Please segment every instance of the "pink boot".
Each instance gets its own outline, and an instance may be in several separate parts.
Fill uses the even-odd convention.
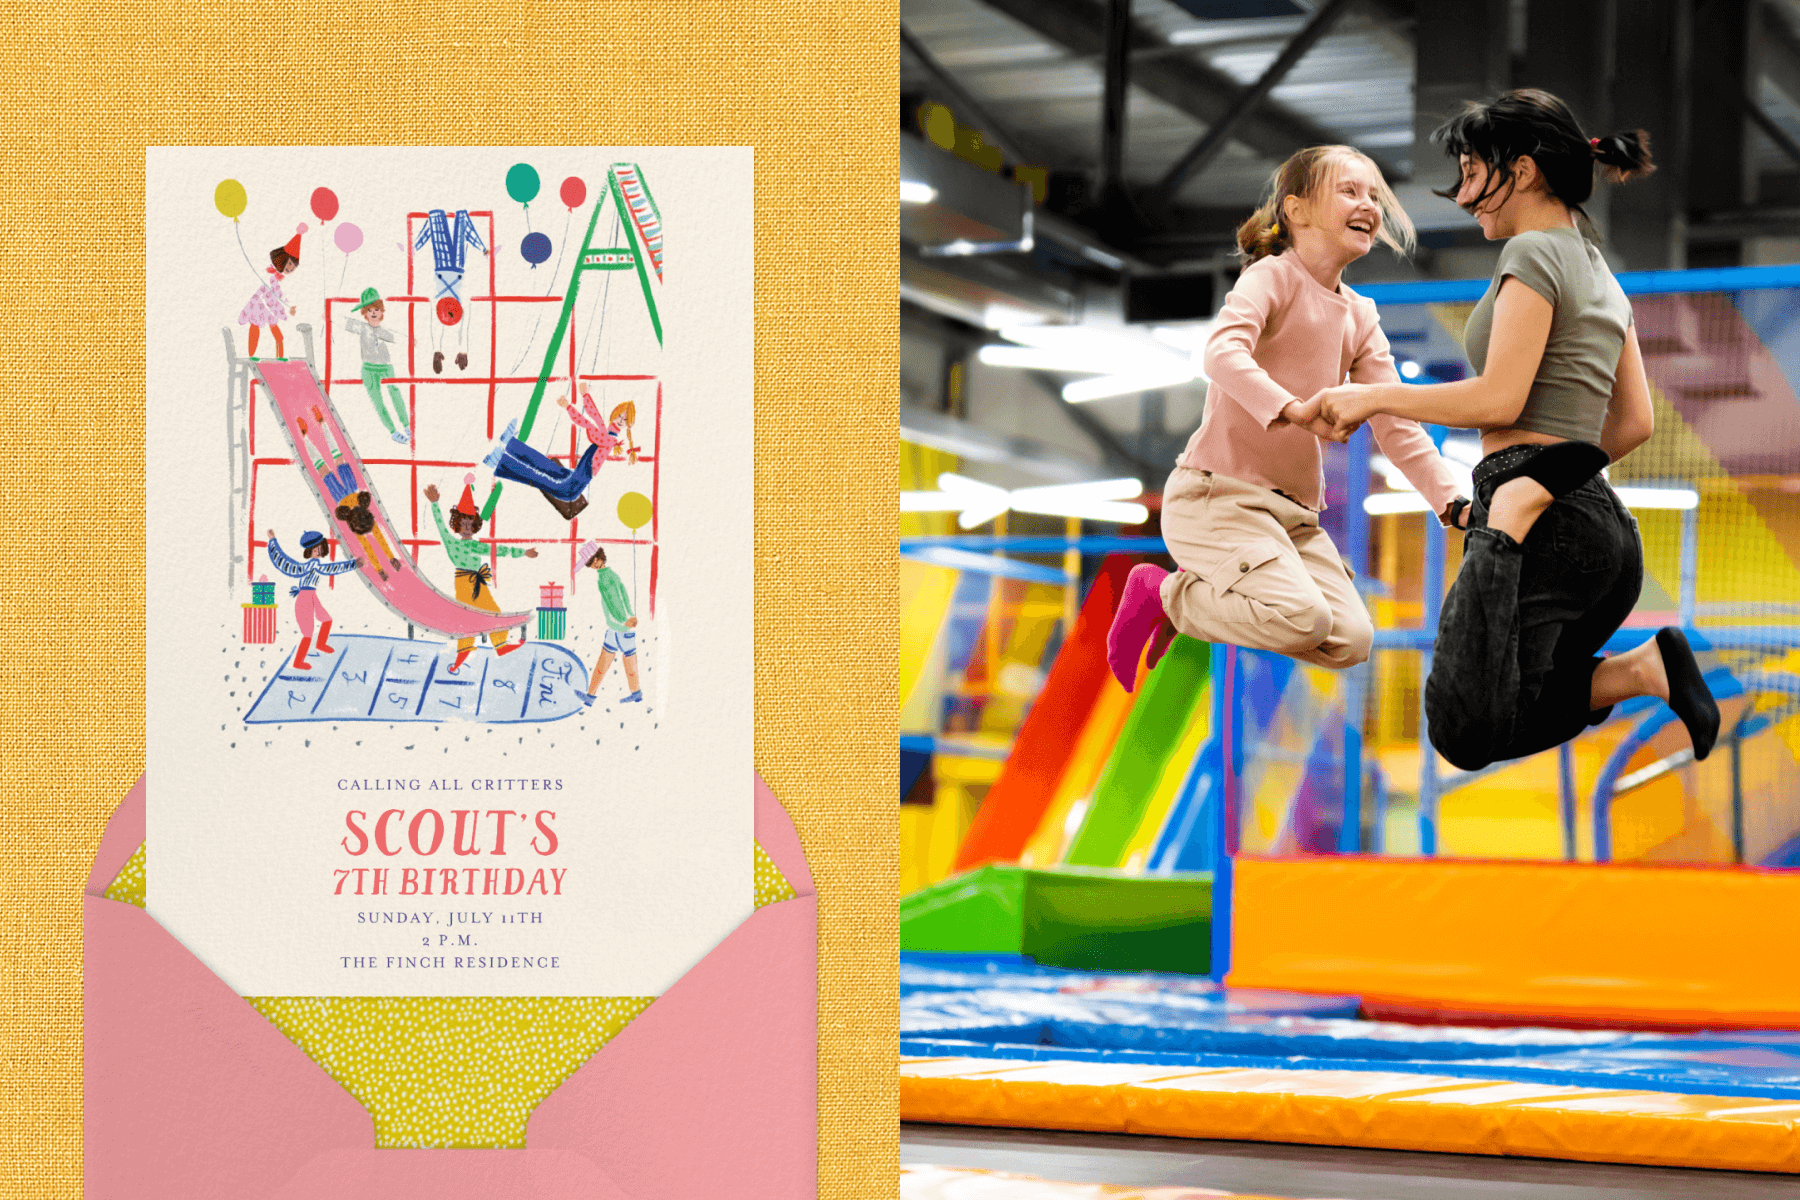
[[[1146,645],[1164,619],[1159,589],[1168,572],[1152,564],[1144,563],[1133,568],[1125,583],[1119,605],[1108,633],[1107,658],[1114,675],[1129,693],[1135,686],[1137,665]]]

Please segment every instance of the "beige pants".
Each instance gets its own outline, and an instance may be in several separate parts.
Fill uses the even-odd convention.
[[[1317,513],[1268,489],[1219,474],[1177,467],[1164,488],[1161,528],[1170,553],[1181,569],[1165,578],[1160,592],[1164,610],[1180,633],[1203,640],[1273,651],[1326,668],[1345,669],[1368,659],[1373,635],[1372,622],[1350,579],[1352,574],[1319,524]]]

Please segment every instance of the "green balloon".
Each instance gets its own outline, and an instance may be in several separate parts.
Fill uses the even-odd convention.
[[[634,531],[649,523],[653,513],[652,503],[647,496],[637,492],[628,492],[621,497],[617,508],[619,519],[627,528]]]
[[[510,198],[522,204],[527,204],[538,195],[540,188],[540,179],[536,170],[527,163],[518,163],[511,167],[506,176],[505,185]]]

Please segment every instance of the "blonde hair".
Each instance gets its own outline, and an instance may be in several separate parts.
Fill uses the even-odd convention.
[[[608,424],[618,421],[623,413],[627,426],[635,426],[636,412],[634,401],[625,401],[615,406],[609,415]]]
[[[1293,242],[1284,207],[1288,196],[1296,196],[1309,205],[1337,180],[1342,162],[1351,158],[1367,163],[1375,177],[1374,198],[1382,218],[1376,238],[1400,254],[1409,255],[1416,244],[1415,228],[1374,162],[1361,152],[1346,144],[1308,147],[1292,155],[1271,176],[1266,199],[1236,232],[1240,260],[1244,266],[1292,247]]]

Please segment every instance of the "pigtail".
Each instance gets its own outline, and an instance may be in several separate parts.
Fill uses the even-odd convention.
[[[1657,170],[1650,152],[1650,138],[1646,130],[1639,129],[1591,140],[1594,158],[1601,164],[1603,177],[1610,183],[1621,183],[1647,176]]]
[[[1241,264],[1246,267],[1265,257],[1282,252],[1291,245],[1291,238],[1281,223],[1276,209],[1277,199],[1272,197],[1240,225],[1236,234]]]

